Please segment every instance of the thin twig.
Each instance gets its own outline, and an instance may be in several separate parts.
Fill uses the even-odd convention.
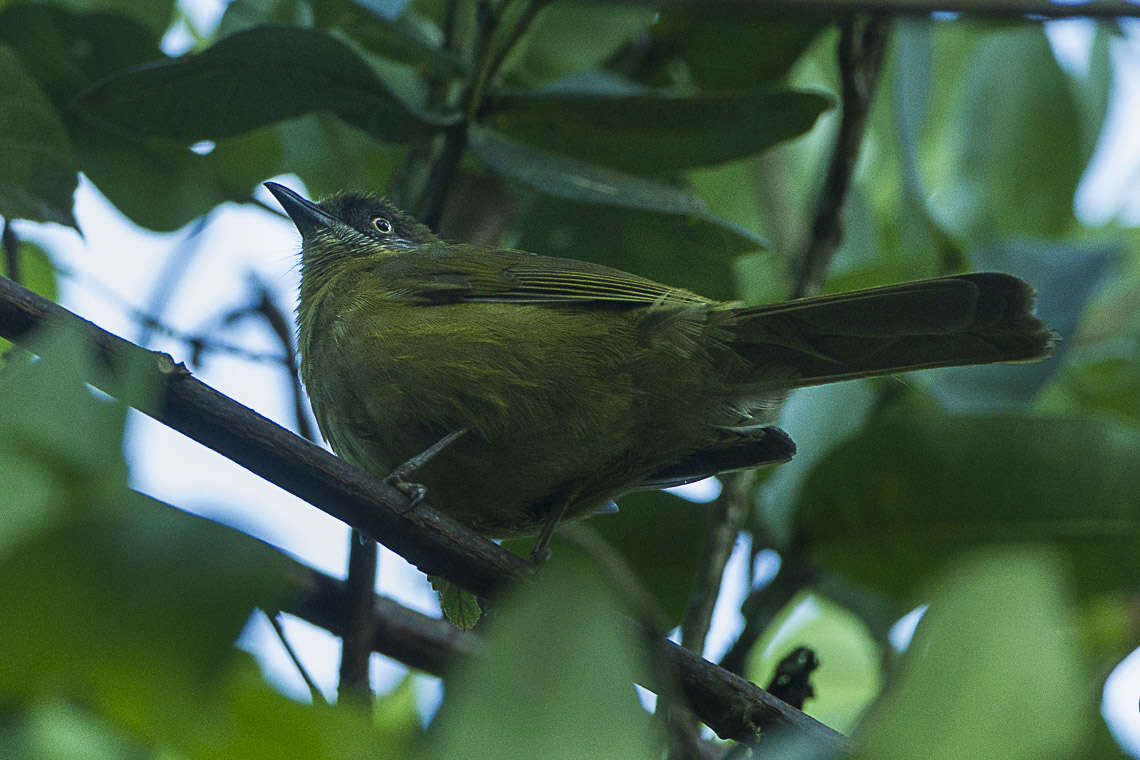
[[[168,256],[152,290],[149,305],[142,310],[153,317],[155,322],[160,322],[163,311],[171,301],[176,288],[188,270],[193,258],[200,249],[200,238],[210,222],[210,214],[197,219],[188,232]],[[144,347],[149,343],[153,333],[150,323],[143,323],[135,342]]]
[[[747,512],[747,497],[756,476],[753,471],[722,475],[722,491],[711,506],[711,520],[703,546],[693,590],[689,597],[681,626],[681,646],[700,654],[704,649],[716,601],[719,596],[725,568],[734,548]],[[669,757],[673,760],[702,756],[703,750],[699,728],[691,712],[677,709],[670,699],[664,697],[658,701],[658,714],[663,714],[669,743]]]
[[[719,595],[725,567],[732,552],[748,511],[750,492],[756,476],[754,470],[722,475],[722,490],[712,507],[712,519],[703,548],[694,590],[689,598],[682,624],[682,645],[695,652],[703,652],[716,601]]]
[[[464,89],[459,104],[463,119],[445,131],[443,146],[429,173],[422,201],[417,205],[418,217],[432,229],[437,229],[469,139],[469,128],[478,115],[488,88],[508,55],[529,27],[538,12],[550,0],[526,0],[527,5],[508,34],[505,42],[496,49],[491,44],[511,2],[506,0],[496,13],[487,0],[481,0],[476,5],[478,31],[475,45],[471,78]]]
[[[283,647],[307,686],[309,690],[312,703],[316,705],[322,705],[327,704],[323,694],[306,669],[286,636],[283,626],[279,618],[280,612],[271,615],[268,611],[263,611],[278,637]]]
[[[213,352],[229,354],[248,361],[279,364],[288,364],[291,360],[288,355],[255,352],[243,347],[205,337],[203,333],[192,333],[179,330],[164,323],[156,317],[146,313],[132,304],[113,289],[88,274],[79,274],[62,265],[53,262],[53,270],[60,276],[73,279],[83,287],[120,309],[133,321],[149,327],[152,332],[182,343],[191,349],[192,357],[190,361],[193,366],[199,364],[201,355]]]
[[[822,285],[828,267],[842,239],[842,213],[856,163],[879,76],[891,21],[888,17],[855,15],[847,18],[842,24],[838,53],[841,80],[842,114],[836,141],[813,217],[809,240],[802,254],[798,257],[795,283],[792,296],[797,298],[817,293]]]
[[[256,299],[249,305],[229,312],[222,316],[220,322],[224,325],[230,325],[247,316],[256,316],[264,320],[273,333],[282,349],[284,356],[282,362],[290,382],[291,395],[295,427],[299,435],[307,440],[318,443],[306,412],[307,398],[302,388],[298,369],[299,363],[294,341],[294,332],[292,320],[279,308],[269,287],[255,274],[251,273],[248,278]]]

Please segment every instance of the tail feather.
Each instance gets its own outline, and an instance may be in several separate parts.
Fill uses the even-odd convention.
[[[757,307],[734,309],[731,347],[754,367],[755,387],[789,388],[929,368],[990,363],[1032,361],[1049,356],[1058,336],[1034,316],[1034,291],[1026,282],[1006,274],[975,273]]]

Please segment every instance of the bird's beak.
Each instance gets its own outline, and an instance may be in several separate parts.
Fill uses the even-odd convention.
[[[314,232],[331,227],[340,221],[316,204],[280,184],[273,182],[265,182],[264,186],[276,198],[295,225],[303,238],[308,239]]]

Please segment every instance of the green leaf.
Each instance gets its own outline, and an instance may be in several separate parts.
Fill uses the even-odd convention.
[[[900,677],[877,706],[865,730],[859,757],[886,760],[921,757],[931,760],[966,758],[1002,758],[1008,760],[1085,755],[1077,749],[1089,720],[1097,720],[1090,690],[1073,687],[1087,682],[1091,674],[1083,672],[1072,632],[1076,624],[1069,606],[1063,562],[1051,552],[1025,548],[984,551],[961,560],[939,577],[924,596],[931,604],[909,649]]]
[[[683,188],[664,182],[628,174],[527,146],[484,129],[475,129],[471,136],[471,150],[490,169],[506,177],[526,184],[544,193],[574,201],[688,217],[712,223],[731,235],[727,242],[749,248],[764,247],[765,242],[762,238],[712,214],[700,198]]]
[[[636,650],[602,581],[587,563],[570,567],[547,567],[536,583],[517,589],[488,629],[482,656],[464,663],[446,685],[448,698],[433,726],[434,733],[426,757],[484,759],[543,757],[549,760],[588,758],[621,760],[656,757],[649,720],[636,701],[632,683],[639,666]]]
[[[619,511],[613,514],[598,515],[590,523],[624,558],[637,575],[643,588],[655,598],[667,618],[665,625],[672,626],[679,624],[695,582],[702,548],[706,539],[710,517],[708,505],[693,503],[663,491],[629,493],[619,499]]]
[[[912,589],[937,563],[968,549],[998,541],[1044,541],[1066,551],[1080,595],[1087,596],[1134,586],[1140,530],[1135,494],[1140,492],[1140,471],[1134,466],[1140,433],[1100,420],[1006,414],[987,416],[955,415],[909,408],[905,413],[886,415],[834,450],[814,467],[798,495],[797,528],[824,565],[872,588],[897,595]]]
[[[543,254],[588,260],[636,273],[674,286],[686,288],[711,298],[732,299],[735,293],[732,265],[735,255],[756,249],[757,244],[743,235],[734,234],[723,227],[702,219],[609,206],[570,202],[535,193],[524,199],[523,209],[513,220],[515,235],[510,241],[513,246]]]
[[[431,135],[450,122],[446,119],[423,116],[401,101],[353,51],[332,37],[317,30],[265,26],[247,30],[223,39],[201,53],[133,68],[97,83],[80,96],[80,104],[97,121],[130,134],[156,136],[192,141],[233,136],[285,118],[318,111],[329,111],[385,141],[400,142]]]
[[[303,0],[234,0],[226,6],[216,33],[217,38],[223,38],[248,29],[265,24],[305,27],[312,27],[313,11],[308,3]]]
[[[432,587],[437,593],[441,610],[446,619],[459,629],[465,631],[471,631],[479,621],[482,615],[482,610],[479,604],[477,597],[444,578],[440,576],[429,575],[428,579]]]
[[[515,47],[504,63],[504,72],[532,82],[546,81],[602,64],[624,45],[646,29],[656,12],[653,8],[614,4],[602,4],[577,0],[564,0],[557,3],[547,3],[532,23],[530,30]],[[502,26],[510,29],[509,21]]]
[[[708,91],[743,90],[781,79],[829,20],[826,16],[802,12],[792,14],[746,5],[695,6],[680,4],[670,4],[662,8],[650,31],[651,44],[656,47],[655,54],[667,61],[674,58],[683,62],[694,84]]]
[[[936,214],[949,229],[974,242],[983,242],[1009,235],[1060,236],[1073,225],[1073,197],[1087,160],[1081,114],[1066,77],[1055,60],[1041,25],[1018,25],[987,33],[972,48],[958,82],[956,97],[948,123],[931,123],[949,148],[932,157],[939,167],[949,168],[943,181],[930,184]],[[950,75],[936,68],[935,76]]]
[[[664,618],[655,622],[667,629],[680,623],[693,588],[710,520],[709,505],[690,502],[663,490],[628,493],[620,497],[617,512],[594,515],[584,530],[572,537],[565,537],[556,532],[551,543],[551,557],[546,566],[559,569],[578,567],[581,563],[596,564],[600,558],[604,567],[609,552],[616,552],[624,566],[632,571],[638,592],[644,591],[655,604],[654,613],[660,612]],[[524,556],[533,547],[533,538],[506,540],[503,547]],[[627,578],[616,577],[617,588],[626,588]],[[596,536],[609,545],[603,549],[595,548]],[[635,598],[631,600],[635,607],[643,600]],[[634,609],[633,614],[644,614],[644,609]]]
[[[127,17],[143,23],[157,36],[162,36],[173,21],[176,0],[51,0],[55,4],[79,12],[101,11]]]
[[[626,95],[603,95],[561,92],[499,94],[489,100],[482,121],[503,134],[533,146],[630,172],[665,173],[687,168],[715,164],[757,153],[809,130],[818,116],[832,104],[831,98],[821,93],[774,89],[684,96],[653,93]]]
[[[122,492],[131,509],[117,516],[71,520],[22,544],[0,563],[0,597],[5,609],[23,611],[11,619],[0,659],[0,692],[30,696],[61,690],[102,703],[110,712],[138,709],[175,684],[185,685],[217,670],[224,662],[253,605],[273,606],[283,593],[283,559],[274,550],[232,530],[172,509],[158,507]],[[67,651],[69,657],[52,656]]]
[[[467,62],[455,54],[442,49],[419,33],[419,31],[401,19],[392,20],[363,2],[354,2],[346,12],[337,18],[336,25],[352,39],[374,54],[415,67],[421,73],[453,79],[465,76],[470,71]]]
[[[19,3],[0,9],[0,38],[18,52],[30,74],[38,80],[74,133],[77,127],[73,103],[75,95],[97,80],[124,68],[160,58],[159,33],[134,19],[106,12],[77,13],[60,7]]]
[[[72,196],[77,186],[77,164],[62,120],[49,99],[29,74],[14,51],[5,45],[0,45],[0,215],[7,219],[24,218],[39,221],[51,221],[77,227],[72,212]]]
[[[127,472],[122,456],[122,431],[126,413],[123,404],[97,400],[85,386],[85,378],[90,375],[92,359],[87,346],[71,333],[55,331],[37,334],[24,343],[41,356],[41,360],[5,368],[0,387],[0,457],[4,462],[0,472],[34,488],[14,488],[10,480],[3,489],[9,508],[38,506],[55,511],[75,507],[85,509],[110,506],[126,486]]]
[[[778,547],[786,545],[792,538],[796,504],[800,501],[799,494],[814,472],[815,465],[831,450],[858,433],[870,417],[875,401],[873,387],[869,382],[856,381],[803,389],[795,392],[782,406],[778,423],[796,442],[797,452],[792,461],[774,468],[771,476],[761,485],[757,507],[753,512],[754,532],[769,539]]]

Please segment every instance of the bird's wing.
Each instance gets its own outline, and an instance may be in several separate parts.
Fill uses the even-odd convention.
[[[451,245],[424,249],[387,258],[382,263],[382,276],[390,289],[406,299],[428,303],[487,302],[567,305],[604,302],[616,305],[642,306],[656,304],[705,304],[710,302],[695,294],[616,269],[578,260],[550,257],[509,250],[481,250],[471,246]]]

